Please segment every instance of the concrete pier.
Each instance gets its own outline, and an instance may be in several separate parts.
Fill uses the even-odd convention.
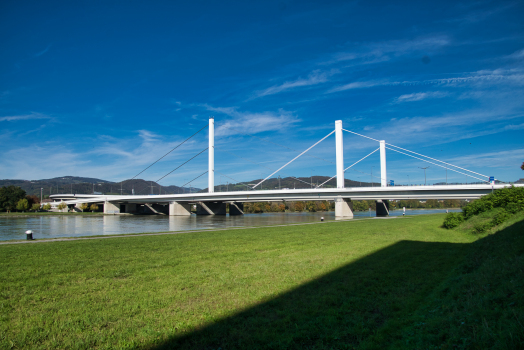
[[[103,205],[103,213],[106,214],[120,214],[120,207],[118,203],[116,202],[105,201]]]
[[[385,217],[389,216],[389,201],[387,200],[377,200],[376,203],[376,216],[379,217]]]
[[[190,216],[191,214],[191,205],[187,203],[179,203],[174,201],[169,203],[169,215],[172,216]]]
[[[229,214],[230,216],[235,215],[242,215],[244,214],[243,209],[243,203],[239,202],[234,202],[229,204]]]
[[[353,218],[353,204],[350,198],[347,198],[337,197],[335,201],[335,217]]]
[[[197,205],[197,210],[196,214],[199,215],[226,215],[226,203],[222,202],[199,202]]]

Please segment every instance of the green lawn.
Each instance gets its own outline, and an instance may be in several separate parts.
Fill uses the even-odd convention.
[[[93,240],[70,241],[0,246],[0,348],[48,349],[52,348],[227,349],[271,348],[276,349],[324,349],[441,348],[512,348],[524,340],[523,294],[524,246],[524,215],[516,216],[493,235],[476,236],[459,230],[440,229],[444,215],[424,215],[404,218],[331,222],[306,225]]]

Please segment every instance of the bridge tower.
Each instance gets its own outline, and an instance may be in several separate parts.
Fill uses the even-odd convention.
[[[336,166],[337,188],[345,188],[344,173],[344,164],[343,149],[343,145],[342,120],[337,120],[335,123],[336,148]]]
[[[336,149],[336,166],[337,188],[341,189],[345,188],[344,166],[343,145],[342,120],[337,120],[335,123]],[[338,217],[352,218],[353,216],[352,208],[353,206],[350,198],[343,198],[340,196],[338,196],[335,201],[335,216]]]
[[[386,141],[383,140],[379,141],[380,147],[380,159],[381,179],[381,187],[387,187],[387,183],[386,162],[386,153],[385,142]]]
[[[214,117],[210,117],[209,120],[209,134],[208,139],[209,137],[208,156],[208,192],[213,194],[214,190]]]

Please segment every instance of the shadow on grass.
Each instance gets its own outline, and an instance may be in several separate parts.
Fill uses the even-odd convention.
[[[467,245],[460,244],[410,241],[402,241],[397,243],[331,272],[269,301],[252,307],[237,314],[182,336],[175,336],[162,344],[151,344],[145,348],[154,349],[286,349],[353,348],[360,345],[372,336],[387,322],[414,311],[429,293],[448,276],[465,251]]]

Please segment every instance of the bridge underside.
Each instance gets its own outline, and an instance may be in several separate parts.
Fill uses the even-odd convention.
[[[243,203],[256,202],[313,201],[335,201],[335,216],[340,217],[352,217],[352,200],[377,200],[377,216],[389,215],[389,205],[388,200],[415,199],[476,199],[491,192],[495,189],[504,188],[510,185],[441,185],[437,186],[401,186],[362,188],[344,188],[285,190],[248,191],[205,193],[192,193],[188,194],[144,196],[130,195],[123,196],[113,195],[106,196],[69,194],[57,195],[51,195],[52,199],[62,201],[71,207],[83,203],[103,205],[103,212],[109,214],[121,214],[125,213],[136,214],[156,214],[180,216],[191,215],[192,204],[197,206],[197,215],[225,215],[229,204],[229,215],[243,215]],[[59,202],[55,202],[51,205],[56,206]],[[514,185],[520,188],[524,185]]]

